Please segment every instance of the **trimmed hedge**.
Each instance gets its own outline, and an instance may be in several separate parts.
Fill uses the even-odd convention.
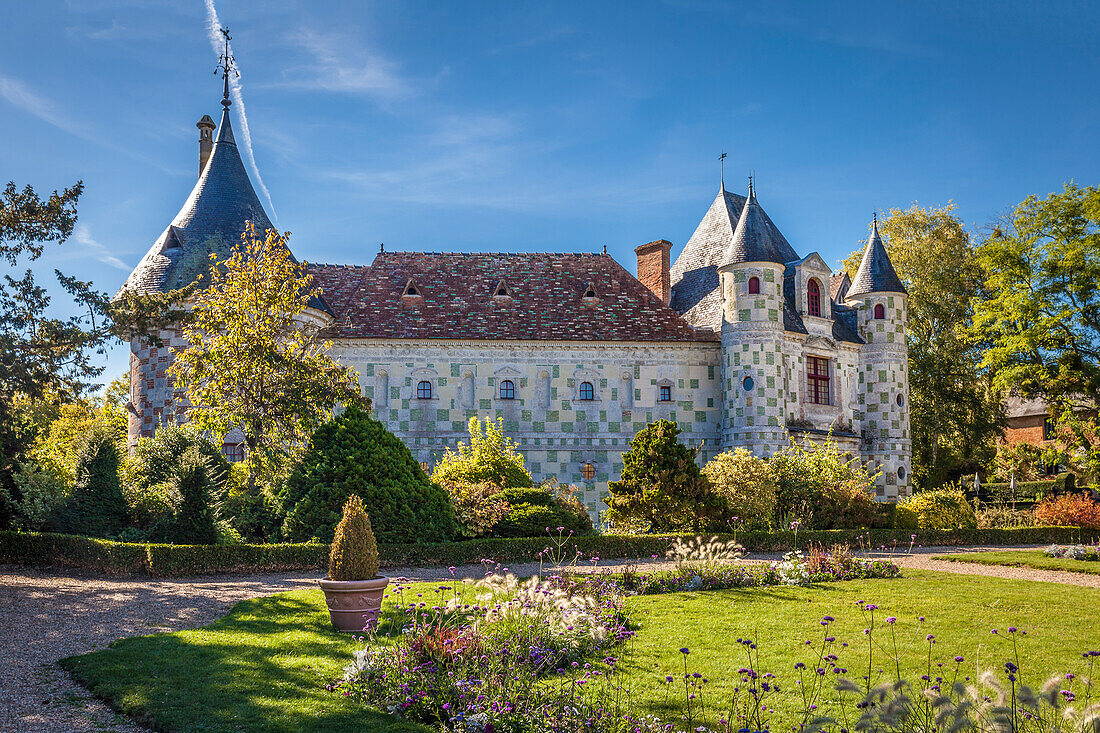
[[[1048,496],[1075,492],[1075,475],[1067,471],[1056,475],[1052,480],[1017,482],[1015,494],[1011,491],[1011,484],[993,482],[982,485],[977,497],[982,503],[999,502],[1036,502]],[[974,498],[974,491],[972,486],[966,491],[969,497]]]
[[[206,574],[274,572],[315,570],[322,577],[327,569],[329,547],[320,543],[217,546],[124,543],[70,535],[0,531],[0,563],[26,566],[70,568],[112,575],[145,575],[157,577],[181,577]],[[1100,540],[1100,531],[1063,527],[1027,527],[1008,529],[929,530],[823,530],[798,532],[796,545],[848,543],[857,548],[862,537],[864,546],[906,548],[915,533],[915,544],[949,546],[1083,543]],[[381,568],[462,565],[489,560],[501,563],[536,562],[547,547],[556,548],[555,540],[544,538],[479,539],[448,543],[394,544],[378,546]],[[659,535],[593,535],[568,538],[560,549],[569,563],[578,549],[584,563],[591,557],[651,559],[655,555],[661,558],[677,538],[695,537],[691,534],[667,534]],[[736,537],[750,552],[786,551],[796,544],[795,532],[740,532]],[[734,540],[734,535],[718,535],[721,539]]]

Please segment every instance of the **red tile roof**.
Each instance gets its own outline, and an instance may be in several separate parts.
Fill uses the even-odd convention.
[[[310,264],[309,269],[338,320],[328,334],[334,338],[616,341],[706,342],[719,340],[715,333],[696,330],[607,254],[511,254],[380,252],[370,266]],[[513,297],[493,297],[492,293],[503,279]],[[582,299],[589,282],[594,285],[598,299]],[[411,279],[421,296],[402,296]]]

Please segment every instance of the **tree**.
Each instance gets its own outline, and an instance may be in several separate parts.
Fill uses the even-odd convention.
[[[1085,463],[1093,468],[1100,464],[1100,432],[1095,417],[1095,397],[1100,391],[1100,275],[1100,187],[1079,187],[1071,183],[1042,200],[1032,195],[1020,204],[1009,219],[994,227],[978,249],[978,260],[983,272],[985,294],[975,305],[973,336],[986,347],[983,365],[993,371],[995,387],[1027,397],[1046,398],[1062,438],[1084,453]]]
[[[293,541],[317,540],[327,543],[332,541],[335,527],[341,516],[341,509],[351,495],[359,495],[371,518],[375,534],[380,542],[437,542],[450,539],[456,530],[450,504],[444,491],[430,482],[406,446],[380,423],[356,405],[351,405],[342,414],[318,428],[279,497],[286,516],[283,528],[284,536]]]
[[[183,453],[172,480],[173,493],[178,499],[178,507],[171,530],[171,541],[180,544],[215,544],[218,538],[218,521],[217,498],[212,490],[214,484],[209,458],[196,446],[192,446]]]
[[[612,520],[644,524],[650,532],[689,529],[697,532],[722,515],[726,504],[711,488],[696,462],[697,451],[680,443],[677,438],[681,431],[675,422],[662,419],[648,425],[636,434],[623,458],[623,469],[619,480],[608,483],[609,495],[605,500],[609,507],[608,516]]]
[[[308,273],[293,258],[286,244],[288,235],[270,230],[260,239],[250,222],[230,258],[221,263],[211,254],[212,266],[203,288],[192,295],[192,315],[183,325],[183,335],[190,346],[176,354],[169,372],[177,378],[177,387],[186,391],[192,406],[188,417],[199,426],[221,436],[236,426],[243,431],[251,465],[271,478],[296,447],[304,445],[338,403],[353,404],[361,400],[356,372],[325,355],[329,345],[320,336],[321,324],[306,312],[311,300],[320,294]],[[250,475],[251,484],[258,478],[255,470]]]
[[[912,463],[914,482],[923,487],[936,487],[983,467],[991,460],[1002,425],[1002,404],[981,367],[982,349],[967,336],[972,314],[972,300],[981,289],[981,270],[968,232],[954,212],[954,204],[938,208],[913,206],[906,210],[894,209],[880,227],[890,259],[908,291],[909,406],[913,449]],[[850,275],[857,270],[862,253],[857,251],[843,261]]]
[[[503,434],[503,420],[495,424],[489,417],[485,418],[483,430],[478,417],[471,417],[468,424],[469,443],[460,442],[456,451],[447,450],[432,473],[432,480],[437,483],[479,484],[487,482],[505,488],[530,487],[535,485],[525,466],[523,455],[518,451],[515,442]]]
[[[737,519],[736,526],[742,526],[748,529],[770,530],[775,519],[776,503],[776,480],[771,467],[765,459],[755,456],[745,448],[718,454],[703,467],[702,472],[714,489],[726,502],[729,514]]]
[[[76,468],[76,476],[72,491],[60,513],[57,528],[65,532],[100,537],[113,536],[123,529],[127,515],[127,507],[121,488],[119,473],[119,453],[115,436],[105,426],[95,425],[89,431],[79,452]]]
[[[777,492],[777,519],[784,528],[796,520],[803,529],[836,529],[874,526],[880,520],[873,503],[875,477],[860,460],[842,452],[837,444],[831,438],[822,443],[806,442],[794,443],[772,455],[768,461],[776,480]]]

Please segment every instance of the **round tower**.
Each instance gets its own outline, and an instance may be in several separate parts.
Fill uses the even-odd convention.
[[[759,455],[769,455],[786,444],[782,407],[785,388],[783,381],[783,363],[784,263],[771,228],[756,199],[754,187],[750,181],[750,189],[722,265],[718,268],[722,303],[721,356],[723,407],[720,444],[723,451],[743,446]]]
[[[906,338],[907,314],[907,291],[893,268],[878,230],[876,216],[859,268],[845,296],[846,303],[857,310],[859,333],[865,342],[860,357],[857,419],[861,427],[864,458],[881,471],[877,487],[878,498],[882,500],[899,500],[911,494],[911,441],[909,420],[908,353]]]

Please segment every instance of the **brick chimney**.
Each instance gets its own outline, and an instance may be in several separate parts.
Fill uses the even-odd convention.
[[[200,132],[199,144],[200,148],[199,163],[199,175],[201,178],[202,173],[211,154],[213,145],[213,133],[216,127],[213,121],[209,115],[204,115],[196,125]]]
[[[661,239],[639,246],[635,248],[637,260],[637,276],[638,280],[660,298],[665,304],[669,304],[671,295],[670,278],[670,258],[671,242]]]

